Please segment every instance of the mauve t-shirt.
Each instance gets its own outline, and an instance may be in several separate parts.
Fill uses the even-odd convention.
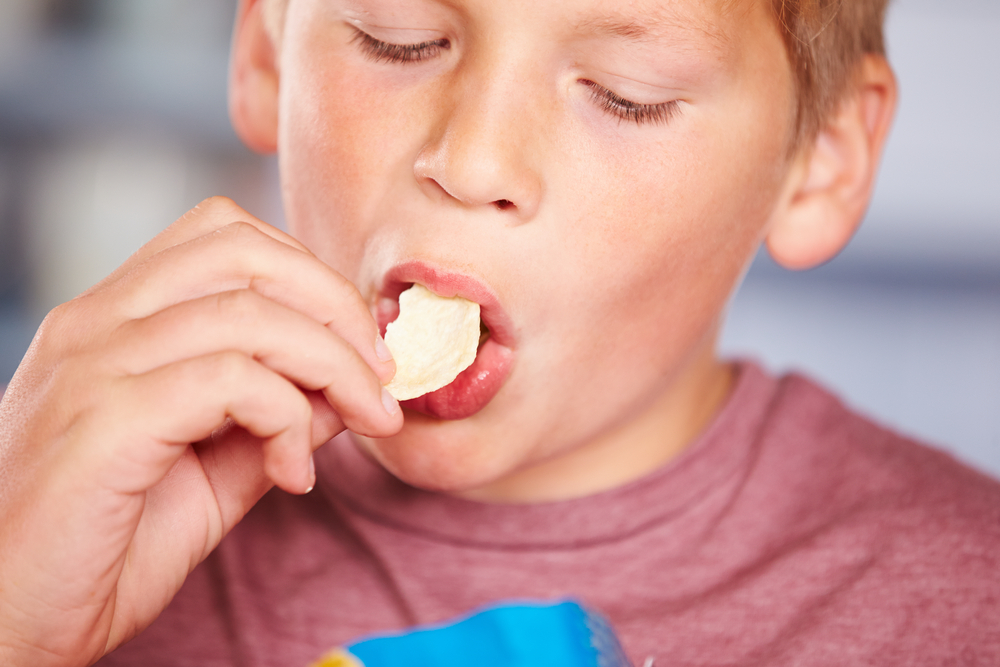
[[[753,364],[742,364],[733,393],[708,429],[684,453],[663,468],[621,488],[575,500],[535,505],[489,505],[422,491],[403,484],[361,455],[346,436],[335,439],[317,457],[319,486],[305,497],[271,491],[191,576],[166,611],[148,630],[100,662],[101,666],[305,666],[328,649],[373,632],[450,619],[481,606],[503,600],[576,598],[610,618],[633,664],[659,667],[704,665],[1000,665],[1000,484],[939,452],[910,442],[848,411],[834,397],[801,376],[770,377]]]

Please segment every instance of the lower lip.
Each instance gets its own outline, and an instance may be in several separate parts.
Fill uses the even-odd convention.
[[[458,375],[454,381],[442,388],[419,397],[400,403],[404,408],[443,420],[455,420],[467,418],[477,413],[484,408],[500,389],[509,373],[513,354],[510,349],[497,343],[490,337],[478,349],[476,358],[471,366]]]

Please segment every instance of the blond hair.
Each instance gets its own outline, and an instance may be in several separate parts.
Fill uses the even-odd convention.
[[[814,138],[842,100],[866,55],[885,55],[883,28],[888,0],[772,0],[772,8],[781,30],[796,83],[797,109],[795,144],[799,145]]]

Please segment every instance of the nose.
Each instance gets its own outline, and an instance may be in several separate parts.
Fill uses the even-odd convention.
[[[529,221],[538,211],[543,189],[537,166],[542,146],[537,137],[538,117],[533,115],[523,87],[512,69],[504,76],[481,69],[459,76],[447,96],[450,103],[443,104],[430,139],[418,154],[414,166],[414,173],[422,189],[432,196],[439,196],[467,208],[491,208],[501,212],[517,224]]]

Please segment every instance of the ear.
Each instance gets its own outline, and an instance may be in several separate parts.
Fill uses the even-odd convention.
[[[898,85],[885,57],[870,55],[863,60],[856,79],[838,110],[809,146],[799,154],[790,171],[785,192],[768,228],[766,241],[770,254],[779,264],[791,269],[809,268],[831,259],[845,246],[861,222],[870,200],[882,151],[896,107]]]
[[[238,136],[250,149],[263,153],[274,153],[277,149],[279,76],[276,50],[266,27],[263,10],[264,0],[240,0],[234,30],[229,79],[229,110],[231,120]]]

